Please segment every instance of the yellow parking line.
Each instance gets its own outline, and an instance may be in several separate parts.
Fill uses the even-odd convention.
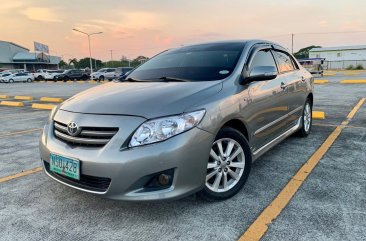
[[[325,113],[321,111],[313,111],[312,114],[313,119],[325,119]]]
[[[13,136],[13,135],[24,134],[33,132],[43,130],[39,128],[34,128],[36,129],[31,129],[22,131],[12,132],[4,133],[0,133],[0,137]]]
[[[40,101],[47,102],[52,102],[59,103],[63,102],[63,99],[62,98],[54,97],[42,97],[41,96]]]
[[[1,105],[15,107],[23,107],[24,105],[25,104],[21,102],[9,101],[1,101],[0,104]]]
[[[329,83],[329,80],[317,79],[319,80],[314,80],[314,84],[325,84]]]
[[[360,108],[364,102],[366,98],[362,98],[358,103],[352,110],[347,117],[347,119],[343,122],[341,126],[337,126],[336,128],[310,158],[291,179],[285,187],[281,191],[277,196],[264,210],[257,218],[249,227],[239,239],[239,241],[257,241],[261,239],[264,235],[268,229],[268,227],[277,217],[287,205],[291,200],[297,191],[332,145],[338,137],[344,128],[343,124],[346,125],[348,124],[350,119],[353,118],[356,113]]]
[[[11,180],[17,178],[25,176],[42,171],[42,167],[37,167],[32,169],[24,171],[23,171],[19,173],[16,174],[3,177],[0,177],[0,183],[6,182]]]
[[[33,97],[31,96],[15,96],[14,99],[17,100],[33,100]]]
[[[366,79],[358,79],[354,80],[342,80],[341,83],[344,84],[366,84]]]
[[[8,99],[10,97],[7,95],[0,95],[0,98],[3,99]]]

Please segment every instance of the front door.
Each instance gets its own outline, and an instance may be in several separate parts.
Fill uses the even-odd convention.
[[[249,116],[248,123],[252,131],[252,146],[254,151],[258,149],[271,141],[281,134],[286,130],[286,124],[288,116],[289,108],[286,98],[287,90],[284,86],[286,81],[280,74],[275,79],[264,81],[254,81],[249,84],[248,91],[250,97],[248,106],[246,116]],[[256,66],[277,66],[270,48],[265,50],[261,50],[254,55],[249,68],[249,72]]]

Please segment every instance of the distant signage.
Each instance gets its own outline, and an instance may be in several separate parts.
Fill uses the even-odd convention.
[[[46,45],[36,42],[34,42],[34,50],[37,51],[45,53],[47,53],[48,55],[49,51],[49,47]]]

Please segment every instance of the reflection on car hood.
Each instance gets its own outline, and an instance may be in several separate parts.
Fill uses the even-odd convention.
[[[186,109],[219,92],[222,88],[222,83],[218,81],[206,82],[144,82],[140,83],[134,82],[113,82],[101,85],[85,91],[78,94],[65,101],[59,109],[74,112],[96,114],[109,114],[130,115],[141,116],[149,119],[157,117],[182,113]]]

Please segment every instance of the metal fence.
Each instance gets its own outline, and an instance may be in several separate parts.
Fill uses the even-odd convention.
[[[353,68],[358,67],[356,66],[361,65],[365,70],[366,68],[366,60],[345,60],[341,61],[324,61],[323,68],[329,70],[346,69],[351,66],[353,66]]]

